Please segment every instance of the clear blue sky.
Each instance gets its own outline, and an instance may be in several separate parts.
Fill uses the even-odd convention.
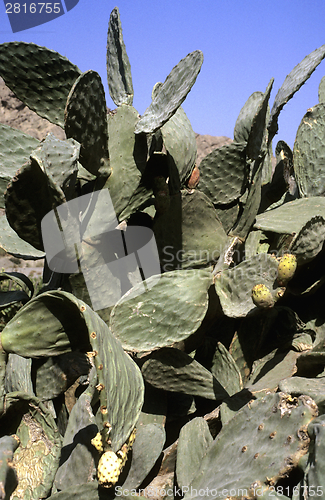
[[[57,51],[69,59],[83,71],[92,69],[100,74],[104,84],[108,106],[114,108],[108,92],[106,80],[106,43],[108,22],[111,11],[115,6],[119,8],[126,47],[131,65],[135,96],[134,105],[141,115],[150,103],[152,86],[158,81],[164,81],[171,69],[189,52],[199,49],[204,53],[204,63],[195,84],[183,105],[195,131],[202,134],[233,136],[234,125],[241,108],[249,96],[255,91],[265,91],[270,78],[274,76],[275,80],[270,102],[272,106],[277,91],[292,68],[308,54],[325,43],[325,0],[317,0],[124,0],[80,0],[74,8],[61,17],[38,27],[13,34],[5,10],[4,2],[0,1],[0,43],[18,40],[35,43]],[[278,139],[284,140],[293,148],[296,131],[306,110],[318,103],[318,85],[325,72],[325,61],[323,61],[307,82],[281,112],[279,122],[279,133],[274,140],[274,149]]]

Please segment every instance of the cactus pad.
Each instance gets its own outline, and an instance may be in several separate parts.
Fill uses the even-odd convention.
[[[6,252],[18,258],[34,260],[41,259],[45,257],[45,253],[42,251],[37,249],[25,241],[20,238],[16,232],[10,226],[5,216],[0,216],[0,247]]]
[[[202,417],[196,417],[182,427],[179,438],[177,449],[176,474],[178,485],[184,489],[189,486],[200,468],[201,462],[207,452],[213,441],[207,422]]]
[[[4,208],[4,204],[3,195],[9,182],[18,170],[29,158],[29,154],[38,146],[39,142],[38,140],[22,132],[0,123],[0,208]]]
[[[65,110],[65,131],[68,138],[72,137],[81,144],[79,161],[85,169],[94,175],[102,174],[108,176],[110,172],[108,148],[107,111],[105,96],[103,85],[99,74],[94,71],[88,71],[79,76],[73,86],[68,97]]]
[[[307,263],[317,256],[322,250],[325,239],[325,218],[320,216],[316,216],[311,218],[296,236],[290,246],[290,251],[295,255],[298,264]]]
[[[118,106],[125,104],[132,105],[133,97],[133,88],[130,63],[127,55],[122,33],[122,28],[118,8],[114,8],[110,16],[107,40],[107,76],[110,95],[114,103]]]
[[[236,414],[223,428],[208,450],[200,465],[200,470],[191,483],[189,493],[184,496],[185,500],[205,498],[202,492],[218,490],[246,491],[247,498],[255,498],[257,489],[261,494],[269,490],[281,477],[286,477],[289,472],[295,468],[301,458],[308,450],[309,440],[307,432],[308,423],[317,415],[317,405],[308,397],[293,398],[289,395],[284,393],[267,395],[250,403],[240,410]],[[217,467],[221,462],[223,467]]]
[[[288,202],[283,205],[258,215],[257,215],[254,227],[266,231],[270,231],[282,234],[287,234],[298,233],[307,222],[316,215],[319,215],[325,218],[325,197],[311,197],[309,198],[303,198]]]
[[[164,389],[173,392],[186,394],[214,400],[221,400],[228,397],[228,393],[206,368],[187,354],[177,349],[171,347],[167,347],[159,350],[151,355],[150,359],[146,361],[142,367],[142,373],[146,381],[156,388]]]
[[[116,113],[109,116],[108,123],[109,141],[108,145],[112,172],[107,181],[105,186],[109,191],[117,217],[127,206],[130,199],[140,184],[141,177],[141,173],[144,169],[147,158],[147,150],[145,145],[137,149],[138,144],[142,145],[141,138],[137,138],[134,134],[134,127],[138,117],[138,113],[132,106],[126,105],[122,105],[117,108]]]
[[[89,344],[88,331],[85,326],[80,310],[80,306],[74,296],[66,292],[58,291],[50,291],[37,296],[31,300],[22,308],[18,312],[12,320],[7,324],[2,333],[2,344],[5,351],[15,353],[30,358],[45,356],[58,355],[79,348],[89,349]],[[35,330],[35,321],[39,326]]]
[[[172,163],[170,170],[176,166],[178,173],[181,186],[184,185],[185,180],[188,178],[195,164],[197,153],[197,149],[196,138],[190,122],[181,106],[176,112],[160,129],[162,136],[164,145],[168,154],[168,161]]]
[[[249,138],[254,118],[259,107],[263,101],[263,92],[257,91],[252,94],[247,100],[241,110],[236,121],[234,131],[234,142],[246,144]]]
[[[292,71],[288,74],[279,90],[277,92],[271,112],[270,120],[268,126],[271,139],[277,132],[278,128],[278,117],[283,107],[287,103],[306,81],[308,79],[325,56],[325,45],[323,45],[304,58],[298,65],[294,67]]]
[[[301,197],[307,197],[324,196],[325,192],[324,186],[325,180],[324,168],[325,164],[325,139],[324,135],[325,119],[325,103],[321,103],[309,109],[303,118],[298,129],[295,141],[293,153],[293,158],[295,175]]]
[[[267,146],[267,132],[266,128],[269,116],[269,108],[268,104],[274,81],[273,77],[269,83],[261,101],[257,106],[256,113],[252,121],[252,125],[247,144],[247,156],[252,160],[257,159],[261,152],[266,152]]]
[[[152,133],[158,130],[177,110],[184,100],[194,84],[199,73],[203,62],[203,55],[201,51],[197,50],[189,54],[174,67],[162,85],[158,87],[150,105],[137,123],[135,129],[135,134],[144,133]]]
[[[64,128],[64,111],[67,98],[72,85],[81,73],[78,67],[74,65],[67,59],[56,52],[32,43],[16,42],[8,42],[0,45],[0,74],[3,78],[8,86],[22,102],[42,117]]]
[[[245,188],[246,178],[245,144],[237,143],[232,143],[216,149],[206,156],[200,163],[200,179],[199,190],[208,196],[214,204],[228,204],[239,198],[243,193]]]
[[[138,295],[137,286],[132,289],[116,304],[111,313],[110,325],[114,336],[119,339],[126,350],[137,352],[144,352],[166,346],[185,339],[195,332],[200,325],[206,313],[208,304],[208,290],[212,282],[212,274],[205,270],[184,270],[168,272],[162,275],[157,283],[150,289]],[[147,280],[149,285],[152,279],[158,278],[154,276]]]
[[[325,75],[321,80],[320,84],[319,85],[318,93],[319,103],[325,103]]]
[[[43,251],[41,224],[43,217],[55,207],[63,203],[68,199],[75,197],[75,185],[77,174],[77,159],[79,151],[79,145],[72,139],[61,141],[49,134],[36,150],[31,153],[31,159],[17,173],[8,186],[5,195],[5,204],[7,218],[11,226],[21,238],[39,250]]]

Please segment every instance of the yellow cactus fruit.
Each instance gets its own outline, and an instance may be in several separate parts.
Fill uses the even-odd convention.
[[[121,461],[114,451],[110,450],[103,453],[100,458],[98,464],[97,473],[99,484],[105,487],[110,487],[116,484],[117,482],[122,468]]]
[[[136,428],[134,428],[129,437],[127,442],[128,446],[128,449],[132,448],[133,444],[135,440],[136,434]]]
[[[279,262],[277,279],[280,286],[285,286],[288,282],[293,277],[297,267],[297,261],[295,255],[289,254],[284,254],[280,260]]]
[[[252,292],[252,299],[255,305],[260,308],[270,308],[274,306],[274,300],[272,295],[270,291],[266,285],[262,284],[258,284],[253,287]]]
[[[127,460],[127,456],[129,451],[132,447],[135,440],[136,432],[136,428],[134,428],[128,439],[125,444],[121,447],[117,454],[121,461],[121,465],[123,468]]]
[[[91,439],[91,443],[101,454],[104,450],[102,440],[102,436],[100,432],[99,431],[93,439]]]

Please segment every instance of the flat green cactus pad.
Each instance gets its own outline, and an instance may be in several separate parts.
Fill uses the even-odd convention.
[[[79,348],[89,349],[89,342],[88,331],[83,320],[78,301],[73,295],[66,292],[58,291],[50,291],[37,296],[20,309],[13,319],[8,323],[2,333],[2,345],[5,351],[15,353],[27,357],[35,358],[43,356],[48,357],[54,355],[58,355]],[[34,329],[36,321],[38,328]]]
[[[215,351],[212,361],[211,371],[213,375],[219,382],[223,386],[230,396],[238,392],[243,388],[243,384],[241,375],[237,365],[234,359],[229,352],[221,342],[218,342]]]
[[[307,56],[297,65],[293,69],[287,76],[277,93],[274,102],[271,112],[270,120],[268,126],[271,139],[275,135],[278,129],[278,117],[283,107],[287,103],[306,81],[308,79],[325,56],[325,44],[320,47]]]
[[[246,144],[248,140],[251,130],[254,117],[258,108],[263,101],[263,92],[256,91],[248,98],[241,110],[236,121],[234,131],[234,142]]]
[[[164,83],[157,90],[150,105],[146,110],[137,123],[135,129],[135,134],[144,133],[152,133],[158,130],[177,110],[184,100],[194,84],[199,73],[203,62],[203,55],[201,51],[196,50],[185,57],[175,66],[167,77]]]
[[[31,154],[29,162],[25,164],[11,181],[5,194],[6,215],[10,225],[22,239],[39,250],[43,251],[43,244],[41,226],[41,222],[44,216],[57,206],[76,196],[75,187],[78,169],[77,161],[80,145],[72,139],[65,141],[58,140],[53,134],[49,134]]]
[[[180,107],[172,117],[161,127],[161,131],[164,145],[168,153],[168,161],[172,163],[170,167],[170,177],[172,172],[176,166],[181,187],[189,177],[196,162],[197,150],[196,138],[190,122],[186,115],[184,110]]]
[[[64,128],[64,111],[67,98],[72,85],[81,73],[78,67],[74,65],[66,58],[54,51],[31,43],[19,42],[8,42],[0,45],[0,74],[9,88],[15,93],[18,98],[22,101],[31,109],[42,117],[47,119],[51,122]]]
[[[109,116],[108,123],[109,142],[108,145],[112,172],[107,181],[104,187],[108,188],[117,216],[127,207],[130,199],[140,184],[141,174],[144,169],[147,158],[147,147],[141,140],[141,138],[137,138],[134,133],[134,126],[138,119],[138,113],[131,105],[122,105],[117,108],[116,113]]]
[[[107,41],[107,75],[109,90],[112,99],[116,106],[120,106],[122,104],[132,105],[133,97],[133,88],[130,63],[125,46],[122,33],[122,28],[118,9],[116,6],[111,13],[109,23]]]
[[[0,124],[0,208],[4,208],[4,201],[3,196],[9,182],[16,173],[29,158],[30,153],[39,145],[39,141],[36,139],[24,133],[3,124]]]
[[[79,305],[82,312],[93,350],[88,354],[92,357],[97,370],[98,381],[97,390],[99,391],[100,405],[97,421],[101,431],[104,426],[104,431],[109,437],[111,447],[114,452],[118,451],[127,440],[136,425],[142,408],[144,396],[144,385],[140,370],[131,357],[125,353],[120,343],[113,335],[106,323],[87,305],[79,301]]]
[[[255,228],[282,234],[287,234],[298,233],[309,220],[318,215],[325,218],[325,197],[311,197],[294,200],[272,210],[267,211],[262,214],[257,215],[255,224],[254,225]]]
[[[146,361],[142,367],[142,373],[146,381],[156,388],[164,389],[168,391],[202,397],[207,399],[218,400],[222,400],[228,397],[227,392],[213,375],[197,361],[187,354],[177,349],[170,347],[165,347],[152,354],[149,360]]]
[[[41,259],[45,257],[45,253],[42,251],[37,249],[19,237],[17,233],[10,226],[5,216],[0,216],[0,247],[6,252],[17,257],[18,258],[34,260]]]
[[[67,100],[65,111],[65,131],[68,138],[72,137],[81,144],[80,153],[80,162],[86,170],[95,175],[102,174],[108,176],[110,172],[108,148],[107,111],[104,89],[101,79],[98,73],[90,70],[80,75],[72,87]]]
[[[183,340],[187,338],[198,329],[205,315],[208,305],[208,290],[212,283],[212,274],[205,270],[181,270],[164,273],[151,289],[143,289],[143,284],[139,285],[144,292],[139,295],[138,285],[131,289],[116,305],[112,310],[110,324],[113,334],[119,339],[126,350],[137,352],[151,351],[160,347],[169,346],[175,342]],[[156,281],[157,277],[153,276],[146,281],[149,287],[152,280]]]
[[[321,216],[315,216],[307,222],[296,236],[290,246],[290,252],[296,256],[297,262],[299,264],[307,263],[319,254],[322,250],[325,238],[325,218]]]
[[[190,485],[190,491],[184,496],[186,500],[204,498],[203,492],[207,490],[218,492],[224,490],[231,491],[246,491],[245,497],[255,498],[258,488],[261,493],[270,490],[270,485],[276,484],[277,480],[287,475],[298,463],[301,458],[308,450],[309,440],[306,427],[317,414],[317,407],[311,398],[304,396],[293,399],[290,395],[283,393],[269,395],[263,398],[253,401],[240,410],[236,414],[223,428],[208,450],[200,465],[200,470]],[[218,494],[214,493],[212,498],[218,498]],[[226,494],[220,498],[226,499]]]
[[[293,158],[295,175],[301,197],[305,197],[324,196],[325,192],[324,183],[325,185],[325,176],[324,172],[325,166],[325,137],[324,133],[325,121],[325,103],[321,103],[309,109],[303,118],[298,129],[295,141],[293,153]]]
[[[207,422],[201,417],[196,417],[182,427],[178,441],[177,452],[176,470],[177,482],[180,487],[184,488],[188,487],[197,474],[197,472],[200,468],[202,461],[213,441]]]
[[[228,204],[239,198],[243,193],[245,188],[246,178],[246,168],[245,153],[246,145],[241,143],[234,142],[216,149],[206,156],[200,164],[200,180],[198,188],[211,199],[212,202],[217,205]]]
[[[253,160],[257,159],[261,152],[266,152],[267,146],[267,142],[268,136],[266,127],[267,125],[270,113],[268,104],[274,81],[274,78],[272,78],[268,85],[261,101],[257,107],[255,116],[254,116],[250,133],[248,138],[247,147],[247,157]]]
[[[162,424],[154,423],[149,423],[144,425],[140,423],[137,427],[136,432],[136,438],[132,450],[131,465],[126,480],[123,484],[123,489],[128,490],[138,488],[143,482],[152,469],[159,457],[164,447],[166,437],[164,428]]]

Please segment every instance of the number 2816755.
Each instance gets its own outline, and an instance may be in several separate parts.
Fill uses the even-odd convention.
[[[29,13],[34,14],[38,13],[49,14],[53,13],[58,14],[61,12],[61,3],[31,3],[29,4],[25,3],[16,2],[14,3],[6,3],[5,5],[7,14],[25,14]]]

